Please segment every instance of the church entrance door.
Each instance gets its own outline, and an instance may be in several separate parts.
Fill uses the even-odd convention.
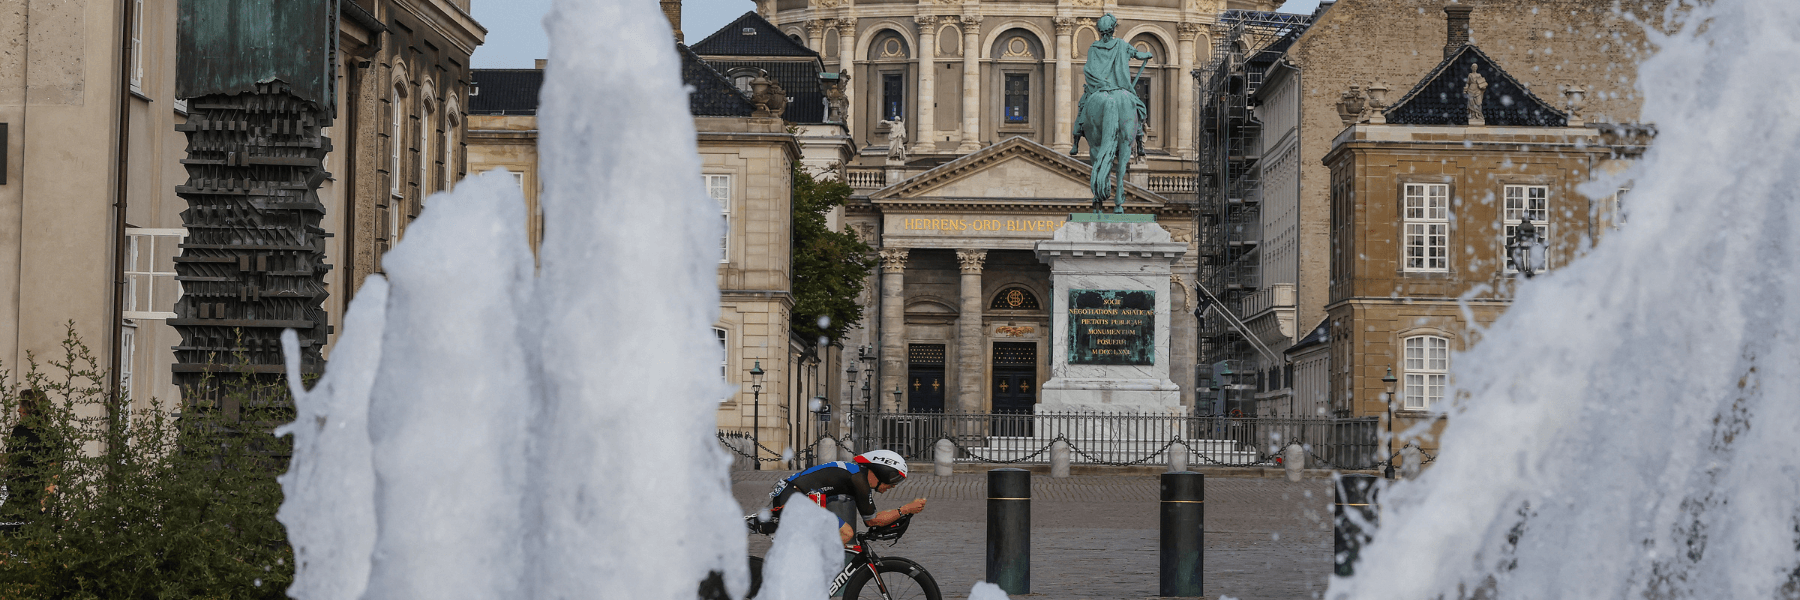
[[[1027,417],[1008,417],[999,415],[1029,415],[1034,412],[1037,395],[1036,381],[1037,377],[1037,343],[995,342],[993,346],[992,372],[993,376],[992,394],[993,402],[993,435],[1031,437],[1034,431],[1033,420]]]
[[[908,398],[907,412],[942,412],[944,408],[945,394],[947,387],[945,372],[945,358],[946,346],[942,344],[910,344],[909,349],[909,363],[907,388]]]

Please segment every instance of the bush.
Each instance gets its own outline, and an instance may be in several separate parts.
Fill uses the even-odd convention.
[[[291,397],[279,382],[243,374],[205,383],[215,401],[190,404],[174,414],[161,401],[140,412],[107,393],[107,377],[70,323],[59,360],[50,360],[47,373],[31,355],[22,378],[0,369],[0,430],[8,431],[5,474],[8,487],[23,487],[0,507],[9,532],[0,535],[0,598],[217,598],[282,598],[293,576],[292,553],[275,515],[283,497],[276,477],[285,466],[292,444],[269,433],[276,424],[291,419]],[[40,405],[32,416],[20,417],[20,403]],[[23,432],[36,429],[35,442]]]

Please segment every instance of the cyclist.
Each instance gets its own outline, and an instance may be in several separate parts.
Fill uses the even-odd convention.
[[[828,499],[840,496],[850,496],[866,526],[883,526],[891,524],[907,514],[917,514],[925,508],[925,498],[917,498],[897,509],[877,513],[872,494],[887,492],[905,480],[907,473],[907,463],[898,453],[886,449],[870,451],[857,456],[851,461],[838,461],[822,464],[797,473],[776,484],[770,494],[771,500],[767,522],[754,515],[747,518],[752,529],[765,534],[773,533],[777,529],[782,508],[794,494],[801,493],[820,506],[825,507]],[[847,545],[854,536],[854,529],[840,517],[840,538]]]

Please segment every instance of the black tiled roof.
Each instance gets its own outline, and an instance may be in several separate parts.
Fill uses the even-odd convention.
[[[471,74],[472,86],[475,91],[470,95],[468,113],[479,115],[535,115],[539,104],[539,93],[544,77],[544,71],[536,69],[472,69]]]
[[[1387,123],[1399,124],[1438,125],[1468,125],[1467,101],[1463,91],[1471,68],[1477,69],[1488,83],[1486,99],[1481,109],[1487,126],[1505,126],[1563,127],[1567,125],[1567,116],[1533,94],[1474,45],[1466,45],[1450,58],[1443,61],[1412,90],[1385,112]]]
[[[696,116],[749,116],[755,110],[748,100],[731,82],[685,45],[676,44],[682,59],[682,77],[685,84],[692,86],[694,90],[690,96],[690,113]]]
[[[1309,348],[1329,343],[1328,319],[1322,321],[1308,334],[1284,351],[1284,354],[1294,354]]]
[[[817,53],[794,41],[752,10],[692,46],[695,53],[706,56],[775,56],[818,57]]]
[[[825,113],[823,88],[818,77],[824,66],[818,60],[734,60],[711,56],[705,61],[719,72],[728,74],[743,68],[761,69],[781,85],[790,100],[782,115],[785,120],[796,123],[819,123],[823,121]]]

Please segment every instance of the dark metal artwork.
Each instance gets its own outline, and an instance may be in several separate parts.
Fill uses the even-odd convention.
[[[325,239],[331,237],[320,225],[326,209],[318,197],[318,185],[328,177],[323,162],[332,145],[322,132],[330,123],[327,111],[278,82],[260,84],[247,93],[206,95],[190,99],[188,121],[175,127],[187,136],[187,158],[182,160],[190,179],[175,192],[189,204],[182,216],[188,235],[174,266],[183,292],[168,323],[182,336],[173,368],[175,380],[191,401],[209,396],[196,388],[208,375],[249,372],[261,378],[276,378],[285,371],[280,341],[282,330],[294,329],[299,335],[301,374],[318,374],[324,369],[320,351],[330,330],[322,304],[325,297]]]

